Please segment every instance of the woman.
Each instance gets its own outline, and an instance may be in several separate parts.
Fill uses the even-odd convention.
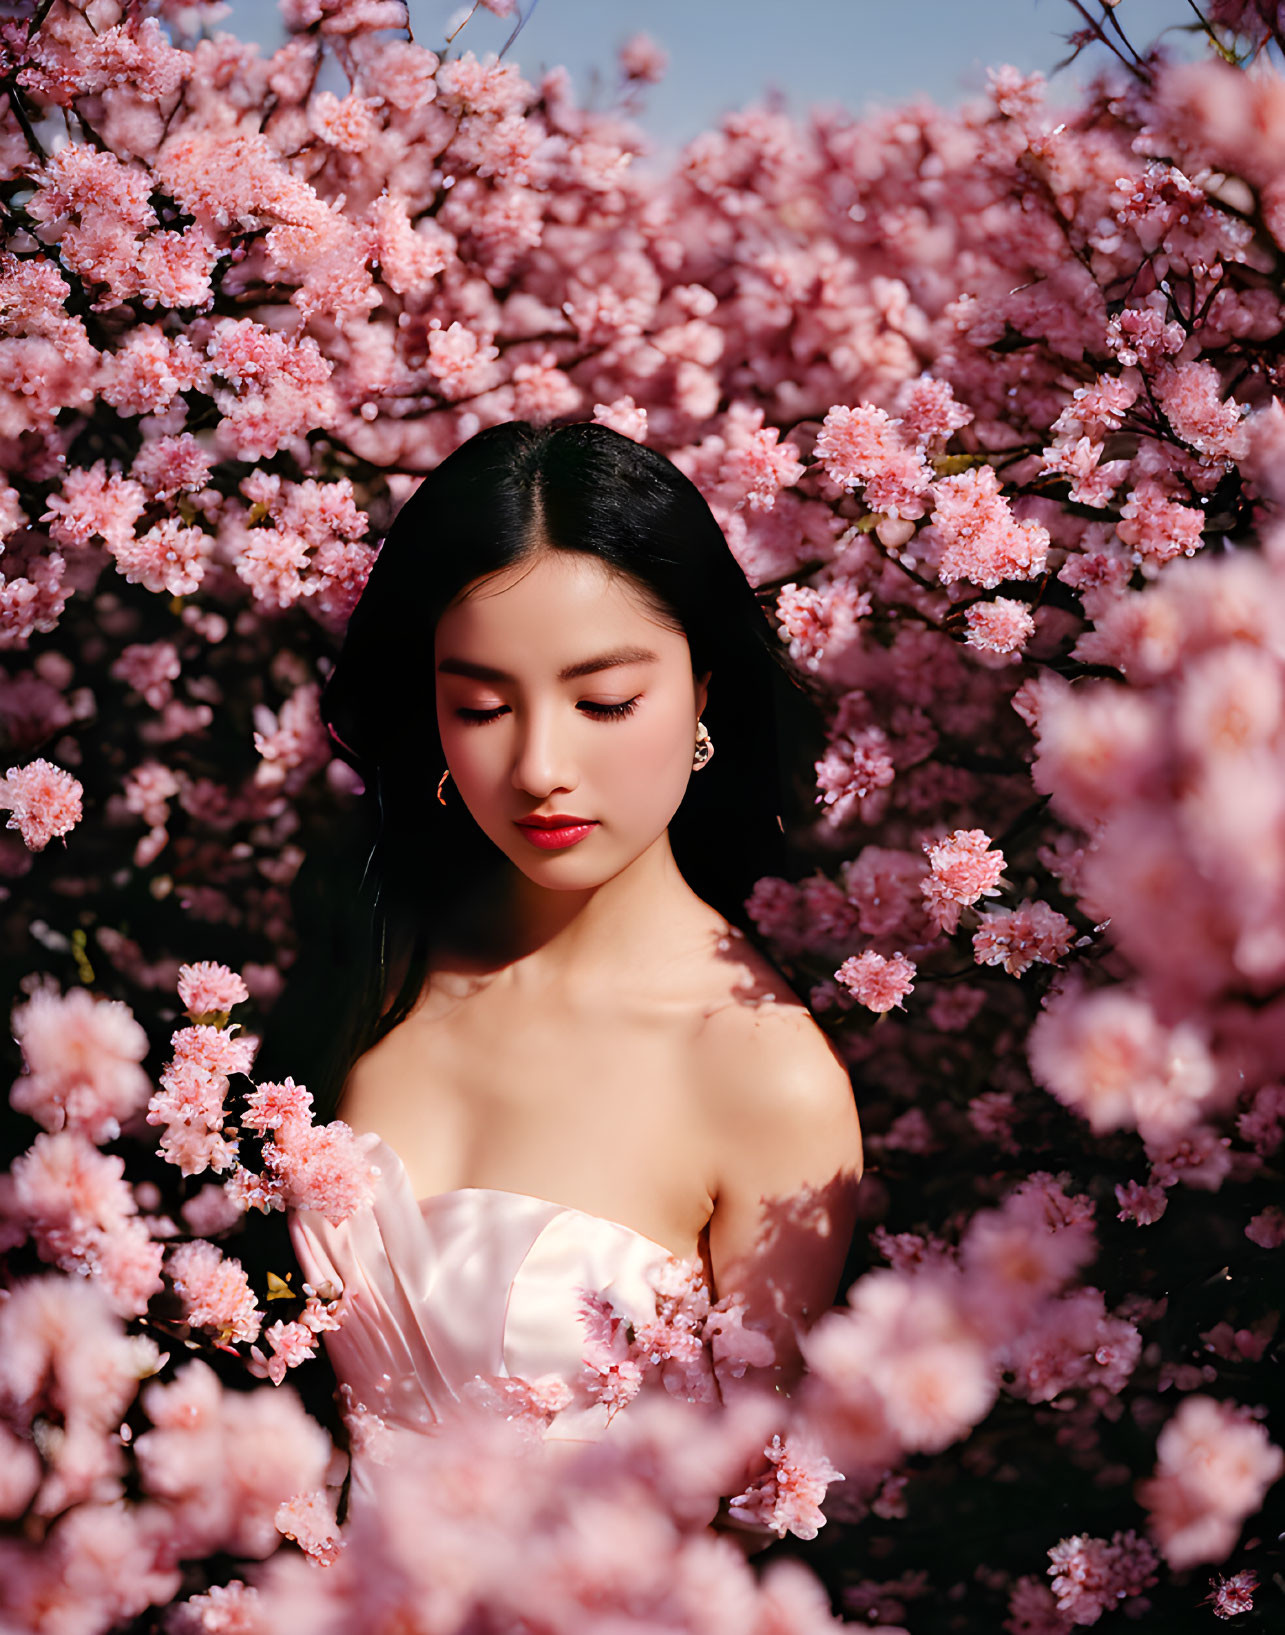
[[[378,826],[362,889],[374,953],[347,1031],[336,1018],[338,1114],[369,1137],[381,1174],[375,1204],[337,1228],[304,1211],[290,1225],[308,1279],[343,1282],[352,1310],[328,1344],[351,1407],[409,1431],[438,1420],[474,1376],[560,1379],[574,1389],[584,1344],[578,1291],[597,1289],[634,1322],[654,1313],[653,1277],[669,1256],[700,1261],[713,1296],[743,1299],[746,1325],[771,1339],[774,1382],[786,1388],[798,1368],[797,1334],[833,1302],[850,1237],[863,1156],[849,1078],[807,1012],[733,922],[755,878],[772,870],[781,841],[772,721],[774,638],[699,491],[665,458],[598,424],[543,429],[515,422],[482,431],[435,469],[401,512],[379,556],[327,688],[322,713],[378,808]],[[608,1422],[601,1405],[576,1398],[551,1417],[549,1437],[594,1438]]]

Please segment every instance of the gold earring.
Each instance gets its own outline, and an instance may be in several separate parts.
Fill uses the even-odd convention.
[[[437,799],[440,804],[445,807],[447,803],[444,792],[445,787],[450,777],[450,772],[448,767],[443,773],[437,786]]]
[[[698,771],[704,768],[712,758],[714,753],[714,746],[708,730],[703,721],[698,720],[695,745],[692,766],[694,771]]]

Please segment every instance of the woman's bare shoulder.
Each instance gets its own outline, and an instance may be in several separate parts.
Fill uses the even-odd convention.
[[[697,1064],[715,1109],[728,1097],[739,1116],[752,1115],[756,1108],[771,1117],[806,1114],[807,1110],[830,1113],[852,1107],[852,1086],[847,1069],[802,1000],[790,988],[784,977],[746,937],[734,934],[720,940],[719,956],[721,969],[715,981],[715,1001],[706,1008],[696,1039]]]
[[[843,1233],[850,1229],[856,1187],[865,1169],[858,1107],[849,1073],[829,1039],[768,959],[746,942],[725,949],[729,980],[723,1002],[711,1008],[700,1030],[694,1055],[695,1095],[711,1157],[710,1171],[723,1254],[727,1252],[728,1235],[749,1240],[759,1231],[763,1199],[789,1199],[807,1188],[809,1196],[824,1196]]]

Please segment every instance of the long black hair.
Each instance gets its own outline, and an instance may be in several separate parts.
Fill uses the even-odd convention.
[[[338,751],[365,784],[359,834],[349,841],[350,856],[306,863],[295,896],[301,952],[268,1031],[272,1068],[307,1079],[320,1117],[330,1115],[355,1058],[405,1017],[421,991],[438,933],[462,895],[503,858],[455,796],[443,807],[434,796],[445,763],[436,718],[433,651],[436,622],[463,589],[544,549],[590,554],[641,586],[656,617],[684,631],[696,676],[711,673],[705,721],[716,750],[712,762],[691,782],[668,832],[676,862],[695,893],[744,929],[743,904],[756,879],[784,869],[781,738],[793,688],[772,628],[699,489],[667,458],[604,426],[588,422],[546,427],[510,421],[482,430],[435,467],[401,509],[379,553],[322,696],[322,716]]]

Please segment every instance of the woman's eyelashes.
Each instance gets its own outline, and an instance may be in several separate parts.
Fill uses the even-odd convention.
[[[577,708],[594,719],[605,720],[621,719],[633,713],[637,707],[641,694],[630,699],[615,703],[606,703],[590,700],[579,701]],[[459,707],[456,711],[457,718],[468,723],[483,724],[497,719],[507,712],[508,706],[498,705],[484,708]]]
[[[582,701],[577,708],[598,719],[618,719],[632,714],[637,707],[640,695],[618,703],[606,704],[588,700]]]

